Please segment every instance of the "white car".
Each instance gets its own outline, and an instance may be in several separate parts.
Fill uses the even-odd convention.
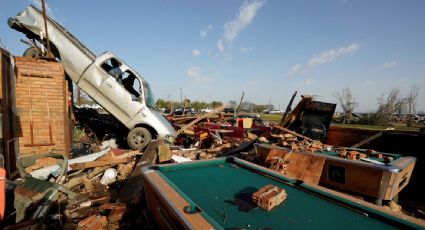
[[[208,113],[213,111],[213,109],[211,108],[207,108],[199,110],[203,113]]]
[[[284,112],[281,110],[272,110],[268,112],[270,113],[268,114],[280,114]]]

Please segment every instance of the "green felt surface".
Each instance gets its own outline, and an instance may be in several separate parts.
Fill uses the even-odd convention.
[[[236,167],[231,163],[220,161],[198,162],[187,165],[177,165],[163,166],[159,168],[160,174],[167,181],[186,199],[193,202],[202,210],[201,214],[217,228],[228,228],[263,229],[268,227],[274,229],[397,229],[388,222],[384,222],[365,216],[365,214],[343,206],[319,196],[303,191],[299,187],[283,181],[254,171],[240,166]],[[258,208],[246,212],[240,211],[238,206],[225,201],[234,200],[237,194],[249,194],[268,184],[273,184],[286,190],[288,196],[286,201],[274,209],[268,212]]]

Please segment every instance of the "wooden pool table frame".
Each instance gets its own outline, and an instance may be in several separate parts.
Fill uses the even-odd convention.
[[[161,229],[215,229],[215,226],[220,226],[200,210],[191,214],[184,212],[185,208],[196,205],[193,201],[177,188],[171,185],[169,181],[163,176],[159,170],[162,167],[175,167],[177,164],[167,164],[159,166],[150,166],[142,169],[144,176],[144,184],[146,200],[150,211]],[[413,228],[425,229],[425,221],[409,216],[400,213],[396,213],[390,210],[339,192],[325,188],[321,186],[302,183],[293,178],[286,177],[274,171],[243,160],[231,157],[215,159],[192,162],[179,163],[178,167],[190,166],[192,164],[208,164],[216,162],[233,162],[242,165],[247,168],[253,169],[260,173],[297,187],[300,189],[354,210],[359,210],[367,213],[375,218],[382,219],[403,225]]]

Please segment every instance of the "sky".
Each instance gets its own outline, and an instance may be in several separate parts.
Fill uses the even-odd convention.
[[[97,55],[107,51],[111,51],[140,73],[151,84],[155,97],[180,101],[180,87],[183,97],[191,100],[218,101],[227,102],[231,100],[238,101],[245,91],[244,100],[259,104],[271,103],[277,108],[284,109],[294,91],[298,91],[298,95],[314,95],[317,100],[336,103],[335,92],[349,86],[359,104],[356,112],[374,112],[377,107],[377,98],[395,88],[401,91],[402,96],[406,96],[411,88],[416,85],[420,88],[417,104],[417,111],[425,111],[425,1],[419,0],[325,0],[321,1],[293,0],[208,0],[202,1],[190,0],[120,1],[46,0],[48,14],[69,31]],[[1,1],[0,8],[0,45],[7,48],[13,55],[21,55],[27,46],[19,41],[25,37],[7,26],[7,19],[14,16],[30,4],[41,6],[39,0]]]

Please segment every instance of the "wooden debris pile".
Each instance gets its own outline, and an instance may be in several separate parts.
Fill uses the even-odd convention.
[[[139,151],[129,151],[118,149],[112,149],[104,155],[93,161],[81,163],[74,163],[69,165],[70,169],[70,173],[64,185],[68,188],[87,197],[87,200],[69,206],[66,201],[58,206],[65,208],[64,212],[65,220],[69,223],[76,224],[78,229],[99,229],[107,227],[110,229],[118,228],[124,224],[120,222],[131,207],[124,203],[121,203],[118,198],[122,187],[125,186],[126,180],[132,172],[137,161],[136,157],[143,153]]]
[[[214,146],[214,145],[207,149],[195,149],[197,148],[191,149],[186,149],[172,150],[171,153],[173,155],[190,159],[191,160],[202,160],[215,158],[216,156],[224,151],[238,146],[239,144],[235,142],[228,142],[224,143],[219,146]]]
[[[120,195],[135,167],[139,159],[143,152],[139,151],[132,151],[112,148],[108,148],[99,152],[68,160],[67,172],[61,176],[60,180],[55,178],[55,167],[60,160],[47,156],[36,159],[33,164],[24,168],[24,170],[35,177],[41,175],[39,172],[48,171],[48,176],[47,180],[37,179],[41,182],[45,183],[49,180],[53,188],[58,186],[62,188],[58,190],[58,198],[54,200],[44,216],[45,221],[42,222],[31,219],[34,214],[32,209],[26,209],[25,219],[16,223],[12,222],[13,218],[10,218],[9,228],[13,229],[18,226],[25,226],[29,228],[38,228],[42,225],[48,228],[52,227],[65,229],[117,229],[125,226],[129,227],[136,222],[140,222],[138,226],[143,226],[141,219],[143,216],[140,205],[143,199],[139,198],[136,203],[127,203],[123,202],[119,199]],[[69,191],[73,194],[79,194],[74,198],[61,191]],[[31,206],[38,207],[43,207],[41,204],[35,203]],[[158,151],[155,151],[155,156],[158,157]],[[138,196],[142,196],[141,192]]]
[[[361,152],[353,149],[342,147],[335,147],[330,145],[324,144],[318,140],[314,140],[310,138],[277,125],[273,126],[273,128],[278,130],[282,133],[278,134],[271,134],[268,139],[264,137],[259,138],[259,142],[266,143],[287,148],[293,151],[303,152],[310,153],[314,153],[320,151],[334,151],[338,153],[337,157],[353,160],[358,160],[370,157],[380,159],[385,163],[391,162],[393,158],[371,149],[369,149],[365,152]]]

